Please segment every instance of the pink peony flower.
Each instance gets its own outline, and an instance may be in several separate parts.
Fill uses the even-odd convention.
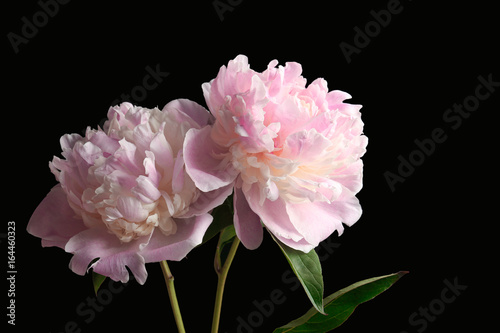
[[[361,207],[355,195],[362,187],[362,162],[360,158],[365,152],[367,138],[362,134],[363,124],[360,117],[360,106],[343,103],[350,95],[341,91],[328,92],[327,83],[324,79],[317,79],[306,87],[306,81],[301,75],[301,65],[293,62],[276,68],[277,60],[271,61],[265,71],[261,73],[251,70],[246,56],[239,55],[226,66],[222,66],[216,78],[202,86],[207,105],[216,120],[213,126],[189,129],[184,145],[184,155],[187,172],[202,191],[212,191],[232,184],[234,188],[235,228],[238,236],[247,248],[252,249],[259,247],[263,237],[261,221],[272,234],[288,246],[308,252],[335,231],[343,233],[343,223],[351,226],[361,217]]]
[[[60,140],[65,160],[55,157],[49,165],[60,184],[56,185],[35,210],[28,224],[28,232],[42,239],[42,246],[57,246],[74,255],[69,266],[75,273],[83,275],[91,266],[95,272],[123,282],[128,281],[129,275],[126,266],[130,269],[139,283],[143,284],[148,276],[144,263],[165,260],[181,260],[192,249],[199,244],[213,218],[207,212],[222,203],[232,190],[231,186],[221,187],[213,191],[201,192],[185,172],[182,146],[186,132],[191,129],[200,129],[212,122],[213,118],[203,107],[191,101],[180,99],[168,103],[163,110],[142,108],[126,103],[110,108],[104,128],[96,130],[87,128],[85,137],[75,134],[64,135]]]

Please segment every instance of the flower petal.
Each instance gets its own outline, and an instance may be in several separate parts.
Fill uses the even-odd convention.
[[[184,159],[187,172],[198,188],[205,192],[211,191],[227,185],[231,183],[235,180],[237,173],[228,160],[222,158],[218,158],[223,151],[216,145],[210,137],[211,127],[207,126],[201,129],[192,129],[187,132],[184,144]]]
[[[158,262],[164,260],[173,260],[178,261],[184,258],[193,248],[201,243],[204,235],[213,218],[212,216],[208,214],[188,218],[178,219],[174,219],[177,226],[177,233],[166,236],[160,230],[156,229],[155,230],[148,245],[143,250],[141,253],[146,262]]]
[[[213,122],[213,117],[208,110],[207,110],[202,106],[195,102],[187,99],[177,99],[172,101],[165,105],[163,111],[170,109],[175,109],[189,116],[193,120],[201,127],[205,126]]]
[[[342,221],[345,225],[351,226],[360,219],[362,213],[362,209],[358,199],[353,195],[347,198],[346,199],[344,193],[339,199],[331,203],[331,215]]]
[[[292,134],[287,137],[282,155],[282,157],[300,161],[306,164],[313,162],[317,162],[315,161],[324,154],[327,148],[331,146],[331,142],[322,135],[317,132],[315,128],[310,130],[303,130]]]
[[[235,187],[233,202],[234,200],[234,225],[236,233],[238,237],[246,248],[252,250],[258,248],[262,242],[263,238],[263,230],[259,216],[252,211],[245,197],[241,188]]]
[[[354,117],[359,117],[359,110],[363,107],[360,105],[346,103],[342,103],[345,99],[349,99],[353,96],[345,92],[338,90],[334,90],[329,92],[327,96],[328,105],[331,110],[337,110],[342,113]]]
[[[132,190],[132,192],[137,198],[145,203],[153,203],[161,197],[161,193],[148,177],[141,175],[136,180],[137,184]]]
[[[64,248],[69,239],[76,234],[86,229],[82,219],[78,218],[68,203],[66,194],[59,183],[51,189],[51,190],[38,206],[32,215],[27,226],[27,231],[31,234],[42,239],[42,246],[45,247],[55,246]]]
[[[207,192],[200,192],[200,194],[196,201],[191,204],[187,212],[181,216],[176,216],[180,218],[185,218],[204,214],[210,211],[223,203],[228,196],[232,194],[233,188],[233,184],[230,184],[215,190]]]
[[[184,170],[184,166],[183,151],[179,149],[175,162],[173,170],[172,181],[172,187],[173,193],[177,193],[181,192],[184,187],[184,177],[185,173]]]
[[[63,151],[73,149],[75,143],[82,139],[82,137],[78,134],[64,134],[60,139],[60,144]]]
[[[301,203],[290,203],[285,207],[292,223],[301,235],[303,235],[305,240],[315,247],[322,241],[332,234],[335,230],[339,230],[339,235],[343,231],[343,227],[341,221],[335,218],[334,212],[335,212],[334,206],[326,202],[305,202]]]
[[[143,244],[147,243],[149,236],[145,236],[131,242],[125,243],[121,242],[116,236],[108,232],[103,228],[93,228],[84,231],[72,237],[66,245],[65,251],[74,254],[69,266],[76,274],[83,275],[87,272],[89,265],[94,259],[100,258],[91,266],[95,272],[109,277],[116,281],[126,282],[130,279],[126,266],[130,268],[136,279],[140,284],[144,284],[147,277],[147,272],[144,265],[144,258],[138,253]]]
[[[174,165],[174,158],[173,151],[171,146],[166,139],[163,132],[164,128],[164,125],[160,127],[159,131],[152,140],[150,146],[150,151],[154,154],[157,165],[164,170],[171,170]]]
[[[105,212],[113,218],[122,218],[128,221],[133,222],[139,222],[143,221],[148,217],[149,211],[144,208],[140,200],[136,198],[128,196],[120,196],[117,201],[116,207],[106,207]]]
[[[297,250],[299,250],[305,253],[307,253],[313,249],[314,249],[315,245],[311,244],[308,242],[303,238],[297,241],[293,241],[292,239],[288,239],[274,234],[275,237],[280,241],[286,245]]]
[[[259,203],[260,199],[260,191],[257,184],[253,184],[248,192],[244,192],[247,201],[250,208],[261,218],[262,222],[274,235],[293,240],[295,243],[303,238],[303,236],[299,234],[297,230],[290,221],[286,208],[286,202],[280,197],[273,201],[265,199],[262,205]]]

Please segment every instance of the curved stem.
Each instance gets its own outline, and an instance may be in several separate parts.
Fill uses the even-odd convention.
[[[169,296],[172,309],[179,333],[185,333],[185,331],[180,310],[178,303],[174,286],[174,278],[169,268],[166,260],[160,261],[160,263],[165,280]]]
[[[226,279],[228,272],[233,260],[240,241],[237,236],[235,237],[230,249],[229,253],[223,266],[220,270],[216,268],[216,271],[218,275],[218,282],[214,310],[211,333],[217,333],[219,326],[222,303],[223,293]]]

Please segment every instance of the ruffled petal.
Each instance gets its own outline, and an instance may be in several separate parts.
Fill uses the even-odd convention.
[[[342,221],[345,225],[351,226],[360,219],[362,213],[362,209],[358,199],[353,195],[348,193],[342,196],[337,200],[331,203],[331,215],[336,218]]]
[[[187,212],[181,216],[176,216],[180,218],[185,218],[204,214],[223,204],[227,197],[232,194],[233,188],[233,184],[230,184],[215,190],[208,192],[201,192],[197,200],[192,203],[191,204]]]
[[[316,247],[314,246],[316,245],[311,244],[304,239],[301,239],[297,241],[293,241],[292,239],[285,238],[278,235],[274,235],[276,238],[284,244],[290,247],[301,251],[305,253],[307,253]]]
[[[127,282],[129,279],[129,274],[126,267],[130,269],[139,283],[143,285],[147,277],[147,272],[145,268],[145,261],[143,257],[139,252],[142,247],[148,242],[150,236],[145,236],[128,243],[123,243],[114,235],[110,233],[104,228],[93,228],[84,231],[72,237],[66,245],[65,251],[74,254],[70,262],[69,267],[77,274],[84,275],[90,267],[89,264],[95,259],[100,258],[91,265],[95,272],[111,278],[116,281]]]
[[[351,99],[352,97],[351,95],[345,92],[338,90],[334,90],[329,92],[327,96],[328,105],[331,110],[337,110],[342,113],[349,116],[354,117],[359,117],[360,112],[358,111],[363,107],[360,105],[345,103],[342,102],[347,99]]]
[[[152,203],[157,200],[161,197],[161,193],[148,177],[140,175],[136,180],[137,184],[132,190],[132,193],[138,198],[145,203]]]
[[[177,226],[177,233],[166,236],[160,230],[156,229],[155,230],[148,245],[143,250],[141,253],[146,262],[158,262],[164,260],[173,260],[178,261],[182,259],[195,247],[201,243],[204,235],[213,218],[210,214],[203,214],[205,215],[195,216],[190,218],[178,219],[174,219]]]
[[[184,144],[184,159],[187,172],[198,188],[205,192],[211,191],[225,186],[233,182],[237,176],[237,172],[232,166],[229,159],[225,159],[221,154],[225,152],[213,142],[210,137],[211,127],[208,126],[201,129],[192,129],[187,132]]]
[[[265,200],[261,206],[260,201],[260,195],[258,185],[254,184],[249,191],[245,192],[244,193],[249,206],[261,219],[263,224],[275,235],[281,237],[292,240],[295,242],[299,241],[304,238],[297,230],[291,222],[286,209],[286,202],[280,197],[273,201],[269,200]]]
[[[172,101],[165,105],[162,111],[167,111],[171,109],[175,109],[189,116],[193,120],[201,127],[205,126],[212,123],[214,118],[213,117],[208,110],[207,110],[202,106],[195,102],[187,99],[177,99]]]
[[[296,161],[300,161],[307,165],[308,164],[318,163],[317,160],[322,159],[323,155],[325,155],[325,151],[333,144],[322,135],[317,132],[315,128],[310,130],[303,130],[292,134],[287,137],[282,156]]]

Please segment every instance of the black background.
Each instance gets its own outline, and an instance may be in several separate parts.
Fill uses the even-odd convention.
[[[39,240],[24,231],[31,213],[56,182],[48,167],[48,161],[60,154],[59,137],[65,133],[82,133],[87,126],[97,127],[113,101],[142,83],[147,66],[171,73],[157,87],[135,103],[147,107],[162,106],[174,98],[188,98],[204,105],[201,84],[215,77],[220,67],[239,54],[246,54],[253,69],[263,71],[271,60],[300,62],[308,82],[323,76],[331,89],[345,90],[353,96],[352,103],[363,104],[362,114],[369,145],[364,159],[364,187],[358,196],[365,212],[360,220],[340,237],[332,235],[329,243],[338,244],[331,256],[322,248],[325,295],[365,278],[408,269],[411,273],[374,300],[360,306],[338,332],[446,332],[458,329],[482,330],[492,316],[498,258],[495,244],[498,220],[496,209],[498,170],[496,149],[493,145],[499,101],[499,88],[454,130],[442,117],[447,110],[475,93],[479,75],[500,81],[498,66],[498,18],[494,6],[477,2],[443,2],[401,0],[401,9],[348,63],[338,44],[342,42],[354,45],[355,27],[362,29],[374,19],[370,12],[386,9],[389,1],[232,1],[233,6],[219,17],[211,1],[107,2],[72,1],[59,7],[57,14],[41,23],[37,33],[15,52],[7,33],[22,34],[23,16],[30,21],[41,8],[35,0],[4,4],[3,70],[2,159],[4,166],[3,235],[8,221],[16,222],[16,326],[8,329],[20,332],[35,323],[39,332],[62,332],[74,322],[82,332],[134,331],[138,329],[171,332],[176,330],[159,264],[147,264],[149,276],[145,286],[132,282],[109,298],[101,310],[81,315],[76,310],[91,308],[85,304],[94,298],[90,276],[79,277],[67,268],[71,255],[58,248],[41,248]],[[288,263],[268,235],[261,247],[253,252],[240,247],[228,277],[219,332],[238,332],[238,317],[257,326],[239,332],[268,332],[303,314],[310,306],[306,294],[287,279]],[[209,332],[216,284],[213,262],[215,240],[191,252],[184,261],[171,264],[187,332]],[[383,173],[398,173],[399,155],[406,158],[418,148],[413,141],[428,139],[435,128],[442,128],[447,138],[392,192]],[[446,280],[468,286],[453,302],[438,308]],[[258,314],[255,302],[269,301],[272,290],[280,290],[282,301],[267,316]],[[440,313],[430,319],[411,324],[409,317],[432,304]],[[6,239],[2,239],[2,273],[7,271]],[[9,305],[5,281],[2,300],[2,309]]]

